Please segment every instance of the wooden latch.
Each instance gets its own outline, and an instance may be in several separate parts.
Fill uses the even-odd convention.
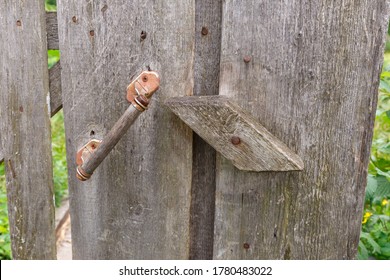
[[[216,150],[233,163],[238,169],[248,171],[285,171],[302,170],[304,166],[302,159],[272,134],[251,115],[225,96],[189,96],[187,97],[178,97],[172,98],[166,101],[166,105],[183,121]]]

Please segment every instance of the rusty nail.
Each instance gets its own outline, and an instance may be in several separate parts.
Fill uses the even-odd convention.
[[[94,36],[94,30],[90,30],[90,36]]]
[[[207,27],[202,27],[201,34],[205,36],[205,35],[209,34],[207,33],[209,32]]]
[[[244,243],[243,245],[244,249],[248,250],[250,247],[251,246],[247,243]]]
[[[251,60],[251,56],[246,55],[246,57],[245,55],[243,59],[245,63],[249,63]]]
[[[143,82],[147,82],[148,81],[148,77],[146,75],[142,77]]]
[[[17,26],[21,26],[21,20],[17,20],[16,23]]]
[[[148,34],[144,31],[141,31],[141,37],[140,35],[141,41],[146,39],[147,35]]]
[[[74,16],[73,15],[72,20],[75,24],[77,22],[77,18],[78,17]]]
[[[234,145],[237,145],[241,143],[241,141],[239,137],[235,136],[234,135],[231,139],[231,143]]]

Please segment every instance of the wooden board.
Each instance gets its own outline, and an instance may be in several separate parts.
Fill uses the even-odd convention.
[[[214,259],[354,259],[357,253],[370,148],[385,36],[387,31],[388,8],[385,0],[371,1],[308,1],[242,1],[226,0],[223,6],[220,94],[228,96],[250,111],[271,133],[280,139],[303,159],[305,166],[304,172],[284,172],[246,173],[238,170],[222,157],[217,157],[217,180],[214,249]]]
[[[59,60],[50,70],[49,68],[49,79],[50,101],[50,107],[51,117],[55,115],[58,111],[62,109],[62,97],[61,76],[61,65]]]
[[[9,221],[12,246],[12,258],[17,259],[56,259],[56,252],[54,226],[54,200],[52,170],[49,100],[49,83],[47,63],[46,31],[44,1],[7,1],[1,0],[0,35],[0,126],[5,162]]]
[[[46,12],[46,21],[47,41],[47,48],[50,50],[58,50],[59,48],[58,30],[57,13],[55,12]]]
[[[166,105],[190,127],[208,143],[240,170],[249,171],[294,171],[303,169],[303,163],[301,158],[290,150],[287,146],[274,136],[247,112],[230,100],[225,96],[194,96],[190,97],[175,97],[167,100]]]
[[[200,137],[195,132],[193,135],[193,167],[192,174],[190,236],[190,259],[211,259],[213,254],[214,217],[215,207],[215,169],[216,153],[214,149],[210,146]],[[196,0],[195,5],[196,12],[195,19],[195,44],[194,79],[194,95],[198,96],[205,95],[217,95],[219,82],[219,68],[221,40],[222,0]]]
[[[113,4],[105,1],[66,1],[60,0],[57,7],[58,11],[62,74],[62,85],[69,172],[70,204],[71,210],[73,253],[74,259],[186,259],[189,255],[189,228],[192,158],[192,131],[162,104],[166,98],[181,95],[192,95],[195,17],[193,0],[177,1],[117,1]],[[126,88],[133,76],[148,68],[161,74],[161,88],[154,96],[149,110],[141,115],[115,148],[94,173],[91,181],[79,182],[75,176],[75,152],[92,137],[101,139],[129,106],[125,98]],[[141,38],[141,32],[146,32],[146,38]]]

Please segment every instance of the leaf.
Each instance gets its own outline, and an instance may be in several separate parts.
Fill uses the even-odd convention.
[[[362,238],[366,239],[369,244],[370,244],[373,250],[372,252],[373,254],[377,253],[379,254],[381,253],[381,249],[379,245],[377,243],[372,237],[369,233],[363,232],[361,232],[360,238]]]
[[[390,93],[390,86],[386,81],[382,80],[380,80],[380,90],[385,92]]]
[[[377,179],[377,187],[375,193],[375,197],[381,199],[385,197],[390,196],[390,183],[388,179],[382,176],[378,176]]]
[[[367,185],[366,190],[366,194],[365,199],[371,201],[374,197],[375,191],[376,193],[377,186],[377,182],[376,178],[371,175],[368,175]]]
[[[359,241],[358,250],[358,257],[357,255],[358,260],[367,260],[369,256],[368,253],[367,249],[362,241]]]

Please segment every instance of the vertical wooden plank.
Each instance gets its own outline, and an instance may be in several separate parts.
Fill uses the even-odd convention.
[[[215,207],[215,166],[216,154],[215,150],[194,133],[193,136],[193,168],[192,179],[191,200],[190,259],[211,259],[213,254],[214,217]],[[194,81],[194,95],[218,95],[220,59],[221,39],[222,0],[196,0],[195,48]]]
[[[49,88],[48,75],[44,1],[7,1],[1,0],[0,35],[0,128],[3,145],[6,171],[8,206],[12,247],[12,255],[14,259],[56,259],[56,254],[54,227],[54,204],[52,170],[50,124],[49,117]]]
[[[77,259],[185,259],[189,257],[189,229],[192,159],[192,131],[161,104],[165,99],[172,96],[193,95],[193,78],[195,5],[193,0],[147,1],[129,1],[119,0],[112,4],[105,1],[61,1],[57,5],[58,11],[62,74],[62,86],[69,170],[70,201],[72,224],[73,257]],[[151,106],[147,112],[143,113],[97,170],[89,182],[78,182],[75,176],[75,152],[92,137],[101,139],[129,106],[125,99],[125,91],[131,77],[148,68],[158,72],[161,76],[161,88],[153,97]]]
[[[304,160],[305,168],[303,172],[270,172],[260,173],[240,172],[221,157],[217,157],[217,178],[214,259],[354,259],[357,252],[372,132],[388,13],[386,0],[364,1],[296,1],[244,1],[226,0],[223,9],[220,94],[233,98],[252,113],[272,133],[284,142]]]

